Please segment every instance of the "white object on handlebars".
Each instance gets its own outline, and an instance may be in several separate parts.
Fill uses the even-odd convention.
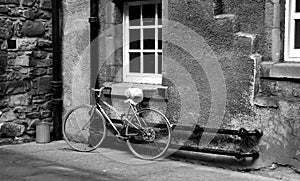
[[[138,88],[128,88],[125,92],[125,96],[126,96],[128,100],[124,101],[126,102],[130,102],[130,103],[135,105],[139,103],[143,100],[143,93],[142,89]]]

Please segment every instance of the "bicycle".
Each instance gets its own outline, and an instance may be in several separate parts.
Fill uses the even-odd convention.
[[[157,159],[163,155],[167,150],[171,141],[171,126],[166,116],[157,110],[151,108],[137,109],[137,102],[134,101],[134,97],[127,97],[126,102],[129,106],[127,114],[122,114],[112,106],[105,101],[101,99],[102,94],[105,87],[101,87],[100,89],[95,89],[91,88],[91,90],[98,94],[99,101],[98,101],[93,105],[84,105],[78,106],[70,110],[66,115],[63,122],[63,132],[64,138],[68,145],[77,151],[84,152],[92,151],[99,147],[107,135],[107,127],[110,126],[118,139],[126,141],[129,148],[133,154],[139,158],[147,160],[152,160]],[[103,104],[118,116],[117,117],[121,119],[122,125],[121,130],[118,130],[116,126],[110,118],[105,110]]]

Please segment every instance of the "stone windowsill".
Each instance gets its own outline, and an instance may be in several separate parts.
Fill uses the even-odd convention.
[[[121,83],[109,82],[105,82],[104,85],[105,87],[109,87],[111,89],[108,89],[104,90],[104,95],[120,96],[124,96],[125,90],[131,87],[138,88],[139,88],[143,90],[144,97],[148,98],[161,99],[167,99],[167,86],[157,85],[146,84],[128,83]]]
[[[300,61],[299,63],[293,62],[277,63],[279,62],[262,62],[261,65],[261,77],[268,78],[287,78],[296,79],[300,79]]]

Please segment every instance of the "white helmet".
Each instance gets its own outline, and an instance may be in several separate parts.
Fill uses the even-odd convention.
[[[130,102],[130,103],[135,105],[139,103],[143,100],[143,93],[142,89],[138,88],[128,88],[125,92],[125,96],[126,96],[128,100],[125,102]]]

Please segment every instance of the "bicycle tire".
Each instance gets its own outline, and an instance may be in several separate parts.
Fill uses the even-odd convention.
[[[160,112],[150,108],[146,108],[148,109],[143,109],[138,111],[136,115],[131,118],[131,123],[141,126],[143,130],[138,130],[129,125],[126,128],[126,134],[131,137],[127,140],[127,144],[132,153],[136,156],[142,159],[147,160],[154,160],[159,158],[163,156],[163,155],[167,150],[170,144],[172,135],[171,132],[170,124],[167,118]]]
[[[64,119],[63,126],[63,135],[65,140],[70,147],[77,151],[83,152],[87,152],[95,150],[103,141],[106,136],[107,130],[105,124],[105,120],[102,114],[94,107],[90,105],[82,105],[74,108],[69,111],[66,115]]]

